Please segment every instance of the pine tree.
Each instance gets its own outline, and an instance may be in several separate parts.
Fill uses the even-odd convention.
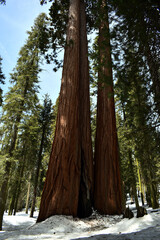
[[[159,38],[160,40],[159,27],[159,23],[160,19],[159,17],[160,5],[158,1],[129,1],[129,2],[125,0],[121,1],[117,0],[118,1],[111,1],[116,10],[116,14],[121,18],[121,24],[118,24],[115,29],[116,33],[119,28],[119,34],[115,33],[122,39],[125,39],[127,33],[129,37],[128,41],[125,42],[122,40],[119,41],[123,42],[123,50],[125,55],[125,44],[129,45],[130,49],[134,45],[138,46],[138,52],[139,56],[143,56],[148,66],[148,70],[152,84],[151,90],[154,96],[154,99],[157,112],[160,113],[159,103],[160,93],[160,87],[159,89],[160,83],[159,73],[160,57],[159,59],[160,54],[160,50],[159,45],[160,45]]]
[[[27,179],[30,174],[34,175],[35,160],[38,158],[38,151],[40,143],[39,135],[40,131],[40,129],[38,121],[39,111],[40,113],[39,105],[38,105],[32,111],[30,110],[29,114],[24,114],[21,120],[19,127],[17,142],[16,147],[14,153],[14,159],[16,159],[16,161],[12,162],[12,170],[11,168],[12,175],[10,178],[9,185],[9,189],[8,200],[10,200],[9,210],[9,214],[15,213],[13,214],[15,215],[16,214],[20,195],[22,196],[25,194],[21,194],[23,188],[25,193],[25,184],[24,180],[26,176]]]
[[[36,20],[32,31],[28,32],[28,39],[25,45],[21,49],[19,53],[19,58],[16,67],[11,75],[11,82],[13,85],[8,93],[6,97],[4,108],[4,113],[3,120],[6,134],[4,136],[4,141],[8,143],[3,145],[3,154],[6,154],[7,158],[6,158],[4,174],[3,178],[3,182],[1,186],[0,197],[0,206],[1,204],[0,213],[0,230],[2,227],[2,222],[5,205],[7,197],[7,192],[8,184],[12,162],[12,160],[16,146],[19,128],[19,126],[23,116],[23,114],[26,110],[29,111],[37,104],[38,80],[38,74],[40,71],[40,58],[41,50],[40,52],[41,35],[47,23],[45,14],[41,14]]]
[[[0,56],[0,84],[4,84],[4,81],[5,77],[2,71],[2,61],[1,63],[2,59]],[[0,86],[0,107],[2,103],[2,90]]]
[[[123,179],[126,185],[125,187],[128,191],[131,185],[138,185],[138,179],[143,181],[143,184],[148,185],[148,194],[147,194],[150,204],[157,206],[156,202],[157,194],[157,175],[153,176],[152,172],[157,172],[156,168],[158,157],[155,153],[159,148],[159,144],[155,145],[159,132],[156,126],[158,125],[159,105],[159,76],[158,72],[159,60],[159,23],[159,12],[160,6],[158,1],[110,1],[110,7],[114,7],[114,13],[112,10],[111,19],[115,21],[112,33],[111,31],[112,45],[112,51],[114,58],[114,69],[117,74],[118,82],[119,86],[121,86],[116,93],[120,97],[116,105],[121,105],[120,116],[119,114],[120,124],[120,128],[125,136],[123,136],[123,141],[120,136],[120,151],[124,153],[121,157],[123,166],[122,169],[123,175],[126,171],[130,172]],[[133,171],[130,171],[131,169],[128,164],[130,155],[133,163]],[[133,172],[135,176],[133,184]],[[119,136],[122,135],[119,129]],[[153,183],[153,187],[149,186]]]
[[[142,190],[141,178],[149,190],[152,194],[152,207],[157,206],[156,201],[156,182],[153,176],[153,172],[156,172],[156,161],[154,155],[153,149],[156,143],[153,136],[157,135],[156,130],[152,127],[154,118],[154,113],[152,107],[152,100],[149,94],[149,77],[147,73],[147,68],[144,60],[137,53],[138,50],[136,46],[133,51],[130,49],[126,50],[127,55],[124,59],[125,61],[119,72],[117,72],[118,81],[117,82],[118,89],[116,91],[120,107],[120,111],[122,115],[119,132],[120,140],[120,150],[122,155],[123,173],[126,169],[127,173],[123,178],[125,182],[126,187],[131,186],[134,193],[134,197],[136,202],[137,210],[139,210],[139,206],[137,198],[137,193],[136,186],[139,178],[139,186],[140,184],[142,198],[144,198],[144,194]],[[158,150],[159,146],[157,145],[156,149]]]
[[[39,121],[40,127],[41,136],[40,139],[40,144],[38,153],[38,157],[36,163],[36,168],[34,176],[35,176],[34,183],[34,192],[31,209],[30,217],[33,217],[36,201],[37,192],[38,182],[42,160],[43,155],[42,155],[46,144],[47,138],[47,136],[50,132],[50,127],[53,116],[52,111],[52,103],[48,96],[49,95],[46,95],[44,101],[42,109],[41,109]]]

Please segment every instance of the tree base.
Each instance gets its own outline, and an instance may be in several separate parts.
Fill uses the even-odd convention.
[[[137,210],[137,218],[142,217],[145,215],[147,215],[147,210],[143,207],[139,207]]]
[[[134,217],[134,216],[133,212],[128,208],[130,207],[126,208],[123,214],[123,218],[129,218],[130,219]]]

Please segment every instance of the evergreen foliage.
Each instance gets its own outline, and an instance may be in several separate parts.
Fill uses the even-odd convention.
[[[2,71],[2,61],[1,63],[2,59],[0,56],[0,84],[4,84],[5,77]],[[0,107],[2,103],[2,90],[0,86]]]
[[[6,0],[0,0],[0,4],[5,5],[6,4]]]
[[[159,33],[157,27],[157,21],[159,21],[158,12],[158,3],[155,1],[136,1],[132,2],[120,1],[115,1],[116,13],[120,18],[119,20],[115,19],[115,26],[111,34],[114,40],[113,47],[114,64],[116,83],[116,89],[118,116],[117,114],[118,124],[119,140],[121,156],[123,179],[125,183],[126,191],[132,188],[133,182],[132,178],[130,178],[131,174],[127,175],[130,169],[129,164],[129,158],[128,154],[131,150],[131,155],[134,165],[134,174],[137,176],[135,184],[140,188],[143,203],[143,200],[145,191],[147,191],[147,201],[155,208],[158,206],[157,199],[158,199],[157,192],[158,181],[157,174],[157,170],[156,166],[159,160],[159,155],[155,157],[154,153],[159,151],[159,144],[157,144],[157,139],[159,135],[159,129],[157,128],[159,111],[158,104],[159,100],[159,90],[158,88],[159,76],[157,67],[159,66]]]
[[[24,141],[20,141],[20,136],[23,138],[25,131],[20,131],[22,127],[26,120],[32,121],[29,119],[36,113],[39,103],[38,97],[37,95],[39,87],[39,73],[41,70],[40,65],[42,62],[42,56],[43,52],[42,47],[45,41],[45,34],[42,34],[45,32],[47,24],[46,15],[42,13],[36,18],[34,25],[30,31],[28,31],[28,38],[26,42],[19,52],[19,56],[16,66],[11,74],[11,81],[12,86],[7,94],[6,93],[3,109],[2,124],[1,150],[1,154],[3,157],[6,156],[4,163],[3,161],[4,169],[3,179],[1,184],[0,201],[1,206],[0,219],[1,219],[0,224],[1,226],[2,219],[7,197],[7,189],[10,178],[10,174],[12,171],[12,169],[16,169],[17,173],[21,177],[16,179],[17,184],[13,186],[19,186],[17,189],[17,194],[14,188],[11,192],[15,193],[12,197],[11,205],[11,209],[10,213],[12,213],[12,208],[16,212],[17,207],[18,199],[20,192],[21,187],[20,187],[26,162],[27,161],[25,141],[28,141],[29,139]],[[34,138],[31,137],[30,140],[30,144],[33,149]],[[38,137],[36,135],[35,139]],[[35,142],[37,145],[37,140]],[[37,152],[36,150],[34,154]]]
[[[51,151],[51,147],[50,136],[52,132],[51,127],[51,123],[54,117],[53,115],[52,108],[52,103],[48,95],[46,95],[42,106],[40,111],[38,120],[39,124],[39,132],[40,140],[38,150],[37,160],[35,164],[35,172],[33,173],[34,179],[34,192],[32,202],[32,204],[30,216],[33,217],[33,215],[35,208],[37,193],[38,187],[38,183],[40,172],[41,167],[42,169],[42,162],[43,156],[47,150],[49,152]]]

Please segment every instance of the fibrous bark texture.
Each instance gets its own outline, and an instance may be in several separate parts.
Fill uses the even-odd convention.
[[[92,155],[90,129],[89,104],[89,84],[87,51],[86,53],[87,46],[83,48],[80,36],[80,27],[81,23],[80,16],[80,0],[70,0],[69,19],[67,33],[67,45],[65,51],[61,87],[59,102],[59,106],[56,127],[55,135],[50,158],[47,174],[42,196],[38,221],[39,222],[44,220],[50,216],[58,214],[77,216],[79,215],[83,217],[88,216],[91,212],[90,196],[91,192],[92,172]],[[82,57],[84,62],[83,71],[82,70]]]
[[[80,112],[79,113],[80,129],[81,161],[81,170],[80,189],[79,193],[78,214],[79,217],[85,217],[90,215],[92,211],[91,204],[91,199],[93,187],[92,188],[93,180],[93,162],[91,136],[90,113],[90,108],[89,85],[89,73],[88,52],[88,48],[86,28],[85,3],[82,0],[80,3],[80,70],[79,93],[79,101],[80,109],[79,107]]]
[[[117,134],[116,127],[115,108],[114,103],[112,74],[111,57],[109,35],[109,30],[108,17],[106,11],[105,1],[102,1],[101,10],[101,14],[103,14],[103,18],[101,21],[99,32],[99,59],[100,63],[99,74],[98,93],[97,108],[97,127],[96,131],[95,152],[95,168],[94,175],[95,179],[94,194],[94,206],[100,213],[105,214],[122,214],[122,201],[121,184],[119,162],[119,156]]]

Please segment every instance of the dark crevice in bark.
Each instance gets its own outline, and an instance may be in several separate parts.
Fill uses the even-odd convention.
[[[71,39],[74,43],[73,45],[67,44],[65,49],[63,69],[58,111],[55,135],[45,183],[42,195],[39,215],[37,221],[39,222],[44,220],[50,216],[58,214],[77,216],[77,212],[80,180],[80,148],[79,139],[80,141],[79,132],[79,83],[79,10],[80,0],[70,0],[69,17],[67,32],[67,43],[69,43]]]
[[[77,214],[78,217],[81,218],[89,217],[92,213],[92,208],[90,194],[90,190],[87,182],[86,175],[86,169],[85,164],[86,160],[84,154],[83,149],[81,149],[81,176],[80,181],[79,198]]]
[[[86,31],[83,35],[83,40],[81,36],[82,32],[82,27],[86,27],[83,21],[83,25],[80,18],[80,6],[83,2],[79,0],[70,0],[69,19],[67,33],[67,40],[68,44],[72,39],[73,45],[69,44],[66,47],[65,51],[63,68],[61,88],[59,100],[59,107],[58,111],[55,135],[46,178],[41,200],[40,210],[37,222],[43,221],[50,216],[58,214],[85,217],[89,216],[91,212],[90,194],[92,182],[92,161],[91,138],[90,120],[89,79],[89,74],[87,54],[87,46]]]

